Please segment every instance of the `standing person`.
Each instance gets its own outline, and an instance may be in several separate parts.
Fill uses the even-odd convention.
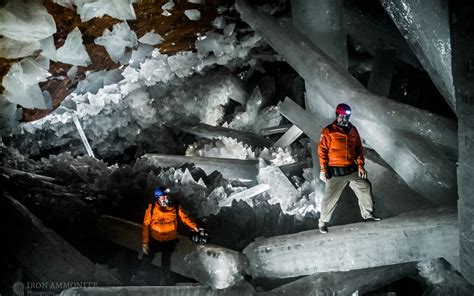
[[[139,269],[142,274],[139,275],[141,280],[146,279],[146,271],[143,270],[148,267],[157,252],[161,252],[161,263],[162,275],[169,277],[171,261],[171,256],[175,249],[176,244],[178,241],[177,231],[178,227],[178,218],[191,230],[197,232],[202,232],[198,225],[188,217],[179,204],[170,202],[169,194],[170,190],[165,187],[157,187],[154,192],[154,201],[148,205],[144,216],[142,232],[142,249],[144,256],[143,261]]]
[[[321,170],[320,171],[320,179],[326,183],[325,195],[322,201],[319,223],[319,228],[321,233],[328,233],[327,225],[333,213],[344,188],[349,184],[350,188],[354,191],[357,197],[362,217],[365,221],[378,221],[382,219],[373,215],[373,202],[370,189],[370,184],[367,179],[367,173],[364,168],[364,157],[362,151],[362,146],[360,137],[356,127],[349,122],[351,112],[351,108],[346,104],[342,103],[337,106],[336,111],[336,117],[335,121],[323,129],[321,135],[318,147],[318,153]]]

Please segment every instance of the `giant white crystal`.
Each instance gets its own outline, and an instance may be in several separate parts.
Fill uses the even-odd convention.
[[[433,2],[431,5],[425,5],[419,1],[409,0],[396,1],[388,0],[380,0],[381,3],[396,25],[418,58],[423,67],[430,76],[432,80],[451,108],[456,112],[456,101],[455,97],[451,65],[451,45],[449,23],[449,12],[448,5],[442,1]]]
[[[456,209],[431,209],[407,213],[375,223],[364,222],[340,226],[329,227],[329,234],[321,234],[317,229],[294,234],[264,239],[251,243],[243,251],[250,260],[250,267],[247,271],[253,276],[276,277],[292,277],[312,274],[316,272],[343,271],[430,259],[442,257],[451,259],[459,254],[459,233]]]

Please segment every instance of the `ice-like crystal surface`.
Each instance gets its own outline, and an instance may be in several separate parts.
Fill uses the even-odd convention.
[[[114,18],[122,20],[135,20],[136,18],[135,12],[132,4],[134,0],[98,0],[96,1],[86,1],[82,5],[78,5],[77,10],[78,14],[80,14],[82,22],[86,22],[95,17],[101,17],[106,14]]]
[[[135,48],[137,45],[137,37],[134,31],[131,31],[129,25],[125,22],[114,24],[112,32],[105,28],[103,35],[99,37],[94,40],[95,44],[100,45],[105,47],[110,57],[114,62],[118,63],[120,59],[125,53],[125,48]]]
[[[163,5],[160,7],[164,10],[169,10],[174,9],[172,8],[176,5],[175,4],[173,0],[170,0]]]
[[[197,21],[201,19],[201,12],[199,10],[195,9],[188,9],[190,10],[185,10],[184,13],[188,19],[193,21]]]
[[[167,17],[172,15],[168,10],[164,10],[162,13],[163,16]]]
[[[77,74],[78,68],[77,66],[73,66],[68,70],[67,75],[70,80],[74,80],[75,79]]]
[[[418,58],[423,67],[427,72],[447,102],[453,110],[456,110],[456,101],[455,97],[451,65],[451,47],[449,23],[449,11],[448,6],[442,1],[433,2],[432,5],[425,5],[419,1],[409,0],[396,1],[390,0],[380,0],[381,3],[396,25]]]
[[[46,81],[46,78],[51,75],[47,71],[47,69],[42,68],[40,63],[30,58],[26,58],[20,62],[12,65],[9,71],[3,78],[2,84],[5,89],[4,95],[10,102],[15,103],[27,108],[49,109],[47,108],[52,105],[49,97],[44,97],[42,92],[38,85],[38,82]]]
[[[259,169],[259,173],[257,177],[259,184],[267,184],[271,187],[268,192],[271,198],[268,202],[272,204],[280,203],[280,205],[284,211],[289,209],[299,199],[300,195],[293,185],[288,179],[278,166],[268,166]]]
[[[141,43],[151,45],[157,45],[161,43],[164,39],[160,34],[154,33],[154,30],[150,32],[148,32],[139,39],[137,40]]]
[[[56,33],[56,26],[53,18],[42,4],[42,1],[35,1],[18,0],[14,1],[8,1],[4,7],[0,8],[0,35],[15,40],[23,42],[33,42],[41,40],[50,36]]]
[[[254,276],[275,277],[292,277],[311,274],[318,272],[342,271],[439,258],[452,256],[459,253],[459,235],[457,215],[455,209],[431,209],[407,213],[375,223],[360,223],[329,227],[329,234],[322,234],[317,230],[259,240],[247,246],[243,251],[250,261],[249,273]]]
[[[76,27],[74,30],[69,33],[63,46],[57,50],[57,60],[61,62],[73,65],[82,66],[86,66],[90,64],[91,60],[89,56],[83,43],[82,35],[80,30]]]
[[[317,88],[323,98],[334,108],[342,98],[350,105],[358,106],[360,115],[367,119],[395,129],[401,129],[415,133],[441,145],[456,149],[456,130],[454,121],[389,99],[370,94],[358,81],[331,59],[330,59],[316,46],[307,44],[304,37],[288,23],[279,23],[277,19],[268,15],[249,4],[248,1],[238,0],[236,6],[243,20],[263,35],[272,48],[285,57],[286,61],[295,69],[306,82]],[[302,60],[302,56],[307,57]]]
[[[271,106],[261,110],[261,106],[265,103],[261,93],[259,87],[256,87],[253,92],[249,100],[247,100],[245,112],[238,113],[230,124],[226,124],[225,126],[231,128],[240,130],[251,131],[257,134],[260,134],[261,130],[268,127],[279,125],[282,119],[278,109]]]
[[[276,147],[280,147],[284,148],[289,146],[304,132],[295,125],[293,125],[271,146]]]
[[[226,207],[231,206],[232,202],[235,201],[237,202],[242,200],[249,204],[251,206],[253,206],[252,199],[251,201],[252,198],[269,190],[270,186],[267,184],[260,184],[245,190],[231,195],[225,199],[220,201],[219,203],[219,207]]]
[[[75,92],[78,94],[82,94],[86,93],[97,94],[98,90],[102,88],[106,85],[114,84],[122,80],[123,78],[119,69],[109,70],[110,71],[102,70],[97,72],[87,73],[85,79],[79,82]]]
[[[13,104],[8,101],[3,95],[0,95],[0,137],[4,134],[11,133],[12,129],[16,127],[18,123],[17,112],[16,104]]]
[[[29,42],[23,42],[8,38],[9,37],[4,37],[0,39],[0,58],[14,59],[19,58],[30,56],[41,48],[41,44],[37,41]]]
[[[217,29],[224,29],[224,28],[226,25],[226,21],[224,17],[225,16],[217,16],[212,23],[213,26]]]
[[[186,152],[187,156],[214,157],[223,158],[248,159],[256,159],[255,154],[249,146],[244,144],[236,139],[231,138],[227,137],[223,137],[218,140],[208,143],[203,141],[202,144],[196,144],[189,146]]]
[[[263,294],[266,296],[294,295],[296,291],[299,295],[351,295],[353,296],[362,295],[378,289],[390,284],[414,272],[416,268],[414,263],[407,263],[405,264],[400,264],[342,272],[331,272],[317,273],[297,280],[276,288]]]
[[[136,50],[132,50],[131,58],[128,62],[131,67],[133,67],[138,68],[143,61],[148,57],[150,56],[153,50],[153,46],[151,45],[144,44],[140,44]]]
[[[57,53],[56,48],[54,44],[54,37],[52,36],[50,36],[40,41],[42,52],[41,50],[41,55],[48,58],[49,59],[55,61],[57,61]]]
[[[175,140],[169,138],[169,132],[161,130],[164,123],[185,119],[193,123],[201,122],[213,125],[221,123],[224,115],[224,109],[230,97],[243,103],[247,97],[245,87],[227,71],[207,71],[213,66],[222,64],[231,69],[240,68],[254,58],[249,55],[250,49],[264,44],[252,33],[250,38],[236,38],[235,31],[230,38],[221,38],[235,47],[235,51],[223,54],[216,60],[214,56],[198,57],[197,53],[187,52],[171,57],[161,54],[157,48],[136,68],[129,66],[124,68],[121,75],[119,69],[112,75],[101,71],[87,74],[85,80],[79,82],[76,92],[64,100],[61,108],[39,121],[22,125],[31,144],[28,154],[49,147],[73,147],[74,153],[85,154],[69,113],[69,109],[89,110],[84,113],[79,112],[78,116],[83,125],[84,131],[96,155],[100,158],[103,154],[112,155],[122,152],[127,147],[145,144],[149,147],[158,147],[157,153],[170,153]],[[150,137],[151,128],[160,130],[160,137]],[[105,86],[108,75],[114,85]],[[132,104],[138,104],[139,109],[131,109]],[[160,124],[152,126],[156,121]],[[130,55],[135,57],[138,53]]]
[[[184,51],[168,57],[167,61],[171,71],[175,73],[175,75],[181,78],[187,77],[193,73],[193,69],[197,62],[196,55],[189,51]]]

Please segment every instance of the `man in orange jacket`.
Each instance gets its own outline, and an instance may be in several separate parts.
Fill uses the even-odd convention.
[[[149,204],[145,212],[142,231],[142,250],[145,256],[142,263],[141,269],[149,265],[157,252],[161,252],[161,267],[163,271],[169,273],[171,261],[171,256],[175,249],[176,244],[178,241],[178,218],[191,230],[197,232],[202,232],[198,225],[189,218],[179,204],[172,205],[168,195],[170,191],[167,187],[157,187],[154,193],[155,198],[154,202]]]
[[[378,221],[382,219],[373,215],[373,203],[370,188],[370,184],[367,179],[367,173],[364,168],[364,157],[362,151],[361,139],[357,130],[349,121],[351,113],[351,108],[346,104],[339,104],[336,109],[336,120],[331,124],[325,127],[322,131],[318,148],[318,153],[320,165],[320,179],[326,183],[326,188],[325,195],[322,201],[319,223],[319,228],[321,233],[328,233],[327,225],[334,211],[341,194],[347,183],[355,193],[359,201],[359,205],[362,217],[366,221]]]

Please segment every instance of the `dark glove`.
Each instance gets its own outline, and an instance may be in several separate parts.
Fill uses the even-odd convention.
[[[200,228],[196,231],[193,231],[191,238],[191,240],[195,243],[207,243],[209,240],[209,235],[205,230],[204,228]]]

